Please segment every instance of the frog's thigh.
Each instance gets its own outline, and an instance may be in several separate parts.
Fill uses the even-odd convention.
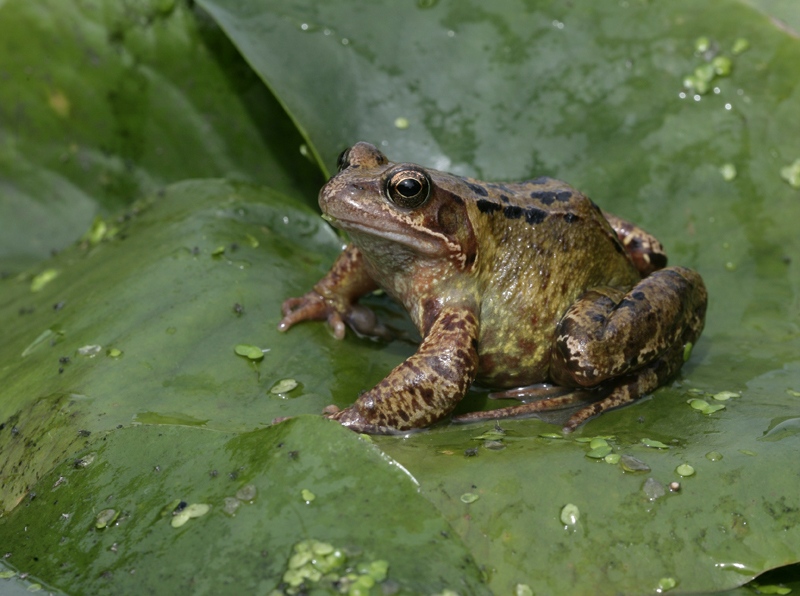
[[[611,288],[595,288],[585,293],[566,313],[557,327],[556,338],[551,353],[551,376],[556,384],[588,387],[642,368],[658,359],[673,347],[681,347],[688,342],[694,342],[702,331],[707,298],[702,280],[696,272],[682,267],[672,267],[655,272],[644,279],[627,293]]]
[[[439,315],[421,344],[417,352],[396,368],[373,389],[361,395],[354,405],[329,416],[354,430],[370,432],[370,428],[405,430],[427,426],[447,415],[463,397],[476,375],[478,363],[477,347],[478,327],[477,318],[471,308],[445,308]]]

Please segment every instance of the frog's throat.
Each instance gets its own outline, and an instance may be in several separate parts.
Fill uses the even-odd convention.
[[[452,255],[459,247],[443,234],[413,227],[414,234],[409,234],[404,231],[373,227],[360,222],[354,222],[332,217],[332,222],[335,226],[348,232],[351,236],[355,234],[372,238],[377,238],[406,246],[423,255],[431,257],[444,257]]]

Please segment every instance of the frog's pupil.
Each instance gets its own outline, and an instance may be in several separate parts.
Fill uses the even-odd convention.
[[[413,178],[407,178],[397,183],[397,191],[403,196],[407,198],[413,197],[420,193],[422,186],[420,182]]]

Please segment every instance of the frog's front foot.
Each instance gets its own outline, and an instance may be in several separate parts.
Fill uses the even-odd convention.
[[[324,417],[337,421],[347,428],[356,432],[370,434],[398,434],[403,432],[390,427],[372,424],[367,422],[358,411],[354,405],[344,409],[340,409],[334,405],[330,405],[323,409]]]
[[[335,300],[324,297],[317,292],[313,290],[300,297],[287,299],[282,306],[283,317],[278,326],[279,332],[284,332],[296,323],[308,320],[326,320],[337,339],[343,339],[345,335],[345,324],[349,325],[353,330],[363,335],[379,337],[387,337],[391,335],[386,327],[380,323],[375,314],[368,308],[358,304],[352,304],[345,306],[338,304]]]

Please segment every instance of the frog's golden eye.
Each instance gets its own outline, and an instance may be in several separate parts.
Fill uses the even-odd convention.
[[[391,173],[386,179],[386,196],[395,204],[400,207],[409,209],[418,207],[424,204],[430,196],[432,184],[426,172],[420,168],[405,166]]]
[[[340,172],[349,167],[349,160],[350,148],[346,148],[346,149],[342,151],[339,155],[337,159],[337,168],[339,172]]]

